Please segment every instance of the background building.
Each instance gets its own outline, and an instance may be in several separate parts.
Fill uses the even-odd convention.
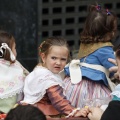
[[[83,25],[86,18],[88,5],[96,3],[95,2],[95,0],[4,0],[0,0],[0,30],[5,30],[11,32],[15,37],[17,45],[16,49],[18,54],[17,58],[23,65],[26,68],[30,71],[34,68],[38,61],[38,47],[41,42],[46,38],[50,36],[62,36],[67,39],[68,43],[70,46],[71,51],[73,52],[78,49],[80,44],[79,35],[82,29],[83,29]],[[100,4],[103,7],[114,10],[117,14],[120,19],[120,0],[97,0],[96,2]],[[120,29],[120,24],[118,24],[118,29]]]
[[[95,2],[94,0],[39,0],[38,3],[38,33],[40,41],[40,42],[44,40],[46,37],[51,36],[62,36],[67,39],[69,46],[70,44],[71,51],[73,51],[78,50],[80,43],[79,35],[83,27],[84,22],[86,18],[87,12],[88,14],[87,9],[88,5],[96,3]],[[120,19],[120,1],[118,0],[101,0],[96,2],[102,5],[101,6],[109,9],[113,9],[117,14]]]

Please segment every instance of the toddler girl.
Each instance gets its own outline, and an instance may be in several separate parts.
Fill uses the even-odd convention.
[[[53,117],[61,117],[62,115],[66,115],[66,117],[75,116],[73,117],[82,116],[86,117],[88,110],[84,108],[80,110],[79,109],[72,106],[71,105],[69,101],[66,98],[63,91],[64,91],[64,84],[59,74],[59,73],[65,66],[67,62],[69,55],[69,50],[66,42],[67,41],[62,38],[58,37],[50,37],[40,45],[39,50],[40,55],[42,62],[43,63],[39,63],[31,73],[27,76],[25,80],[24,93],[24,100],[20,102],[24,104],[31,104],[39,108],[45,115]]]
[[[65,67],[65,74],[69,77],[66,77],[64,81],[65,83],[65,90],[67,97],[67,99],[71,101],[71,102],[73,106],[82,108],[86,103],[85,102],[89,100],[89,102],[92,101],[94,102],[95,99],[103,99],[108,97],[108,101],[109,101],[109,97],[112,90],[114,90],[115,85],[111,82],[112,81],[108,78],[113,75],[113,73],[109,75],[109,71],[108,70],[115,66],[115,65],[108,61],[108,57],[109,58],[115,59],[113,48],[111,41],[115,36],[117,31],[117,16],[112,12],[111,12],[107,9],[101,9],[101,5],[91,5],[89,8],[89,13],[87,16],[83,30],[81,33],[80,38],[81,42],[79,51],[78,55],[79,59],[76,64],[74,60],[71,62],[69,67]],[[75,68],[74,70],[71,68]],[[71,73],[73,72],[74,74]]]

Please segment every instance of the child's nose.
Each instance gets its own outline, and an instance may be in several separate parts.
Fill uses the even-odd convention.
[[[58,60],[57,59],[56,64],[61,64],[61,62],[62,61]]]

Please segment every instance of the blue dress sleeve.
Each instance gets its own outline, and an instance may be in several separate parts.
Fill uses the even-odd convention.
[[[109,58],[115,59],[114,51],[113,51],[112,47],[108,46],[106,47],[105,47],[98,49],[95,53],[95,54],[100,62],[101,64],[102,65],[106,68],[108,69],[116,65],[114,65],[114,64],[108,61],[108,57]]]

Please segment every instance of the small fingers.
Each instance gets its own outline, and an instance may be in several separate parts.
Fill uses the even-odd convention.
[[[88,115],[88,112],[86,111],[82,111],[81,114],[84,118],[85,117]]]

